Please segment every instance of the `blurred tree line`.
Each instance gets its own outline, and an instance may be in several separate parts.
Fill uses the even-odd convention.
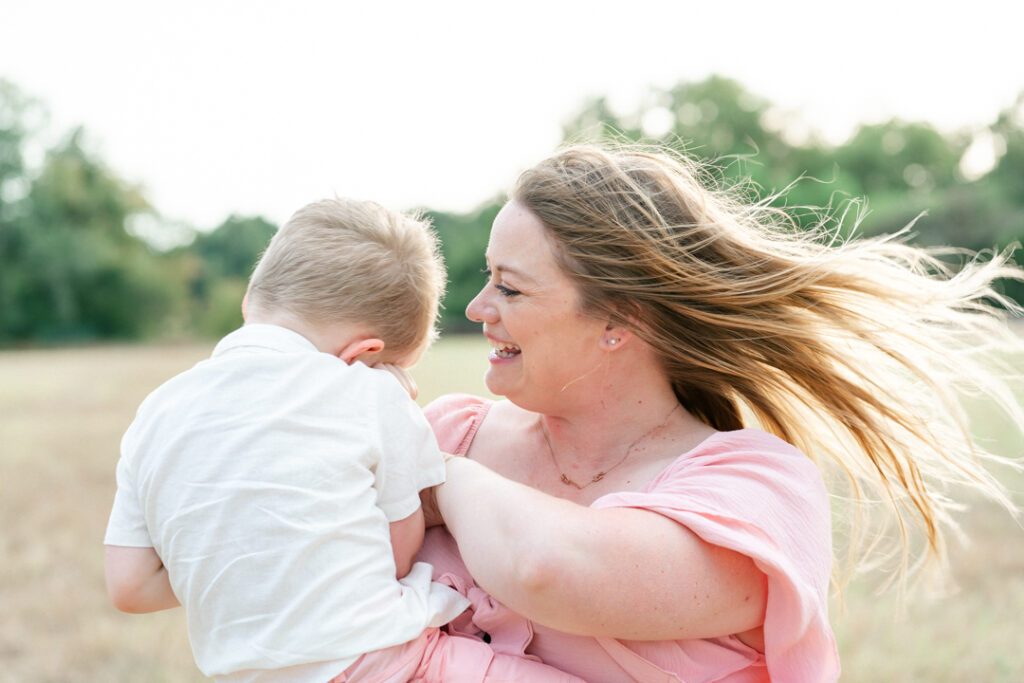
[[[113,339],[222,335],[241,323],[239,305],[251,268],[277,227],[259,216],[231,216],[210,231],[170,224],[149,203],[140,189],[114,174],[90,148],[82,129],[72,131],[34,166],[28,162],[46,117],[45,106],[0,79],[0,346]],[[830,210],[837,231],[862,235],[895,232],[926,212],[914,225],[914,240],[925,245],[951,245],[979,251],[1005,247],[1024,238],[1024,93],[989,126],[945,135],[926,122],[893,121],[861,126],[842,144],[830,144],[799,120],[730,79],[716,76],[651,92],[634,112],[614,112],[603,97],[587,102],[564,127],[565,140],[604,138],[665,142],[708,162],[724,183],[748,182],[747,189],[788,207],[800,225],[822,220],[821,207]],[[428,211],[441,237],[451,280],[441,319],[445,332],[473,329],[463,316],[465,306],[484,281],[480,272],[490,224],[503,201],[497,196],[467,214]],[[174,247],[157,246],[174,234],[189,236]],[[1024,302],[1024,288],[1007,285],[1007,293]],[[859,223],[851,217],[863,215],[862,198],[870,210]]]

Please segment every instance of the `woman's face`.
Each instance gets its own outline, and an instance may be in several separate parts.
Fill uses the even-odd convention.
[[[565,392],[582,389],[587,382],[580,381],[595,374],[603,358],[600,343],[606,328],[605,322],[579,312],[577,290],[556,263],[554,245],[538,218],[518,202],[512,200],[501,209],[493,224],[486,255],[489,281],[467,307],[467,318],[483,324],[483,332],[493,346],[485,382],[492,393],[507,397],[524,408],[540,411]]]

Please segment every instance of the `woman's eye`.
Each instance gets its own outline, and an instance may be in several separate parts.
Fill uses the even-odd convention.
[[[518,291],[501,284],[495,284],[494,286],[504,297],[513,297],[522,293]],[[485,275],[489,280],[492,274],[492,270],[486,267],[481,269],[481,273]]]

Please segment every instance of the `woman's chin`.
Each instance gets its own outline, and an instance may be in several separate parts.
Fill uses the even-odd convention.
[[[506,397],[507,388],[503,382],[501,382],[499,378],[494,377],[493,369],[489,369],[484,378],[485,385],[490,393],[496,396]]]
[[[509,376],[507,366],[504,367],[500,364],[492,364],[488,369],[484,377],[484,381],[487,388],[490,393],[496,396],[511,398],[510,394],[516,394],[514,383]]]

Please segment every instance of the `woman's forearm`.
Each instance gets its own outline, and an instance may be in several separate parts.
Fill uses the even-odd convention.
[[[478,463],[458,457],[448,464],[448,479],[436,492],[440,510],[476,583],[513,610],[548,627],[575,634],[645,640],[716,637],[753,629],[762,623],[766,598],[765,578],[749,558],[706,543],[674,521],[651,511],[628,508],[592,509],[548,495],[498,475]]]
[[[545,494],[496,474],[486,467],[474,461],[462,457],[449,460],[447,481],[435,489],[437,505],[450,532],[458,543],[462,557],[475,582],[505,604],[528,616],[533,595],[544,590],[545,577],[542,567],[546,555],[545,548],[555,534],[538,520],[560,519],[565,523],[580,506]]]

